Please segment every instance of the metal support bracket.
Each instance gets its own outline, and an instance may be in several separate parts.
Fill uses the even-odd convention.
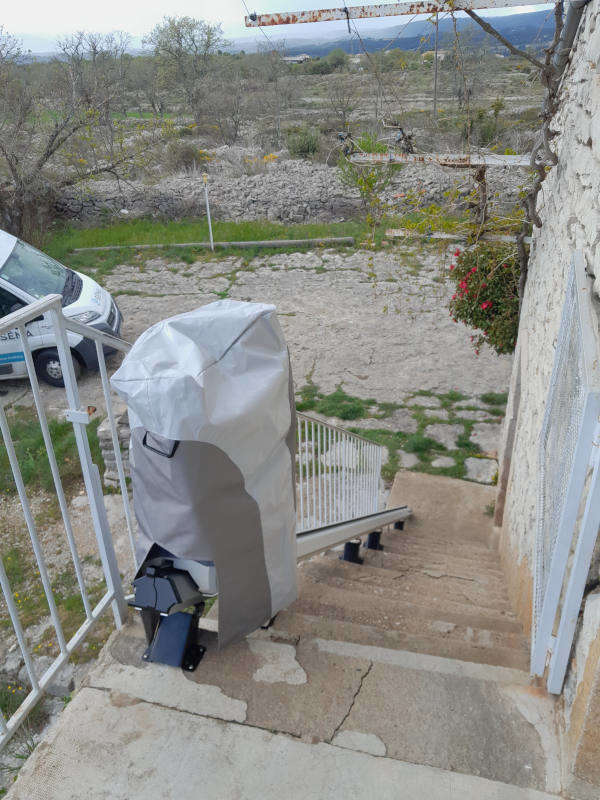
[[[378,551],[384,551],[384,546],[380,542],[382,531],[378,530],[377,531],[373,531],[368,534],[367,540],[364,546],[365,548]]]
[[[346,542],[344,545],[344,551],[342,556],[340,556],[340,560],[356,564],[363,564],[363,559],[359,555],[359,551],[361,543],[361,539]]]
[[[88,425],[90,421],[90,416],[86,410],[70,408],[66,410],[64,415],[66,420],[72,423],[76,423]]]

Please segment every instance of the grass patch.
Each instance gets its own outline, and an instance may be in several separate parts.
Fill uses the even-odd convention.
[[[57,229],[49,239],[46,250],[50,255],[60,261],[66,261],[74,248],[145,244],[168,244],[209,241],[208,225],[205,219],[165,222],[146,219],[119,221],[103,227],[81,228],[67,226]],[[360,220],[336,223],[288,224],[266,221],[215,221],[212,226],[215,241],[249,241],[283,239],[319,238],[334,236],[355,236],[359,240],[364,237],[366,226]],[[177,260],[186,261],[186,249],[176,247]],[[226,254],[227,250],[219,249],[219,256]],[[98,257],[100,253],[93,253],[94,257]]]
[[[169,247],[138,250],[129,248],[78,253],[74,252],[75,248],[91,247],[172,244],[190,242],[209,242],[207,221],[203,218],[180,221],[160,221],[149,219],[125,220],[98,227],[56,226],[43,247],[49,255],[72,268],[90,275],[100,283],[120,265],[138,266],[142,271],[145,261],[155,258],[190,264],[200,261],[221,260],[228,257],[242,255],[246,263],[256,257],[265,255],[265,249],[258,246],[247,248],[220,248],[214,252],[192,246],[180,248]],[[252,221],[213,221],[213,230],[215,241],[252,241],[282,239],[296,239],[353,236],[357,245],[366,240],[368,232],[366,223],[357,220],[335,223],[286,224],[262,220]],[[405,216],[386,219],[376,230],[374,245],[376,249],[384,248],[385,232],[389,226],[398,227],[417,226],[430,218],[423,212],[413,212]],[[309,247],[301,245],[270,249],[272,255],[307,251]],[[441,225],[441,229],[459,224],[448,220]],[[421,265],[416,259],[414,268],[418,271]],[[318,273],[325,268],[317,268]]]
[[[508,400],[508,393],[499,393],[489,392],[481,395],[480,400],[487,405],[496,406],[505,406]]]
[[[33,490],[54,491],[54,484],[39,422],[33,409],[18,407],[9,417],[9,423],[17,457],[25,485]],[[61,477],[65,491],[68,496],[78,487],[81,480],[81,468],[72,423],[49,417],[48,424]],[[0,450],[0,491],[4,494],[14,494],[16,489],[6,449]],[[102,473],[104,467],[97,432],[101,419],[91,420],[86,429],[93,459]]]
[[[408,452],[421,455],[425,454],[433,450],[446,450],[445,446],[433,439],[424,435],[423,433],[419,432],[408,436],[405,445],[404,449]]]
[[[325,416],[334,417],[347,421],[361,419],[371,416],[370,409],[373,405],[378,405],[373,398],[364,399],[349,395],[344,391],[341,385],[337,387],[335,391],[329,394],[322,393],[316,385],[310,381],[299,390],[300,400],[295,406],[299,412],[315,411]],[[390,415],[389,409],[392,404],[384,404],[382,416]]]

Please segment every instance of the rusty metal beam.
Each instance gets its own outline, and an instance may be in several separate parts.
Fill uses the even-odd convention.
[[[369,18],[422,14],[428,14],[439,12],[459,11],[465,9],[487,9],[548,4],[542,0],[459,0],[447,2],[436,2],[432,0],[417,0],[413,2],[409,2],[390,4],[366,5],[336,8],[261,14],[251,14],[245,17],[245,27],[256,27],[303,23]]]
[[[458,153],[421,153],[405,154],[393,151],[385,154],[376,154],[356,153],[349,156],[350,162],[359,165],[407,164],[436,164],[442,166],[458,168],[466,168],[482,166],[491,167],[506,167],[531,168],[530,155],[503,155],[474,153],[470,154]]]

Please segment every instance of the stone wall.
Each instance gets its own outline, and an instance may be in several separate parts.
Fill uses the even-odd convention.
[[[500,547],[509,579],[512,598],[526,628],[530,629],[533,585],[533,564],[535,544],[538,464],[538,445],[572,254],[577,249],[583,252],[589,272],[600,276],[600,1],[593,0],[584,11],[570,63],[563,78],[560,109],[551,126],[559,133],[553,143],[560,162],[548,174],[538,200],[538,210],[544,224],[540,230],[535,230],[506,419],[504,450],[500,462],[511,465],[500,478],[499,502],[501,506],[502,529],[499,535]],[[572,776],[578,763],[577,780],[595,781],[600,775],[588,768],[594,759],[581,756],[582,732],[590,733],[590,721],[587,717],[576,725],[581,735],[575,733],[575,718],[570,711],[593,708],[591,689],[598,684],[598,677],[583,679],[588,658],[595,658],[594,671],[598,669],[598,648],[588,647],[584,652],[576,647],[580,660],[572,660],[564,698],[565,744],[568,770]],[[589,618],[585,636],[591,641],[599,630],[591,631]],[[596,721],[596,746],[598,750],[598,734]],[[594,615],[597,627],[600,616]],[[600,796],[596,786],[594,797]]]
[[[105,485],[111,487],[119,487],[116,457],[113,445],[110,423],[107,416],[98,427],[97,433],[105,467],[103,479]],[[125,476],[129,478],[129,448],[130,430],[127,409],[124,403],[113,399],[113,410],[124,468]]]
[[[218,220],[246,220],[261,219],[294,223],[341,220],[355,217],[361,213],[361,203],[358,192],[341,183],[339,169],[310,161],[283,159],[264,168],[257,174],[244,174],[241,168],[226,161],[222,152],[209,168],[209,186],[212,217]],[[89,224],[98,224],[124,213],[131,218],[148,217],[164,219],[178,219],[205,216],[204,185],[200,171],[165,178],[149,185],[137,182],[96,181],[85,187],[73,187],[58,200],[57,208],[61,217]],[[446,193],[456,189],[465,197],[473,186],[467,171],[427,165],[398,171],[384,199],[399,202],[395,195],[417,192],[424,203],[442,203]],[[520,170],[494,168],[487,171],[492,202],[504,209],[516,203],[523,176]]]

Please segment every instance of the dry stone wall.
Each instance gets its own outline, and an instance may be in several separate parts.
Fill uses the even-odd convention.
[[[97,433],[105,468],[103,479],[105,486],[119,487],[119,480],[115,450],[113,446],[112,434],[109,420],[107,416],[99,425]],[[126,477],[130,476],[129,459],[129,450],[130,428],[126,405],[119,401],[113,400],[113,410],[124,470]]]
[[[260,219],[293,223],[337,221],[355,217],[361,213],[361,203],[358,192],[341,183],[339,169],[310,161],[283,159],[254,174],[245,174],[224,160],[222,152],[215,162],[211,162],[209,177],[211,212],[216,220],[247,220]],[[204,185],[200,171],[165,178],[149,185],[139,182],[96,181],[84,187],[72,188],[58,200],[57,209],[62,218],[80,221],[86,224],[98,224],[120,215],[166,219],[201,217],[205,215]],[[401,169],[397,174],[385,197],[386,201],[398,203],[396,196],[416,191],[424,203],[443,203],[446,194],[457,188],[462,195],[468,194],[471,186],[470,177],[467,172],[427,165]],[[495,196],[494,202],[505,208],[515,204],[524,176],[520,170],[496,168],[489,170],[490,193]]]

